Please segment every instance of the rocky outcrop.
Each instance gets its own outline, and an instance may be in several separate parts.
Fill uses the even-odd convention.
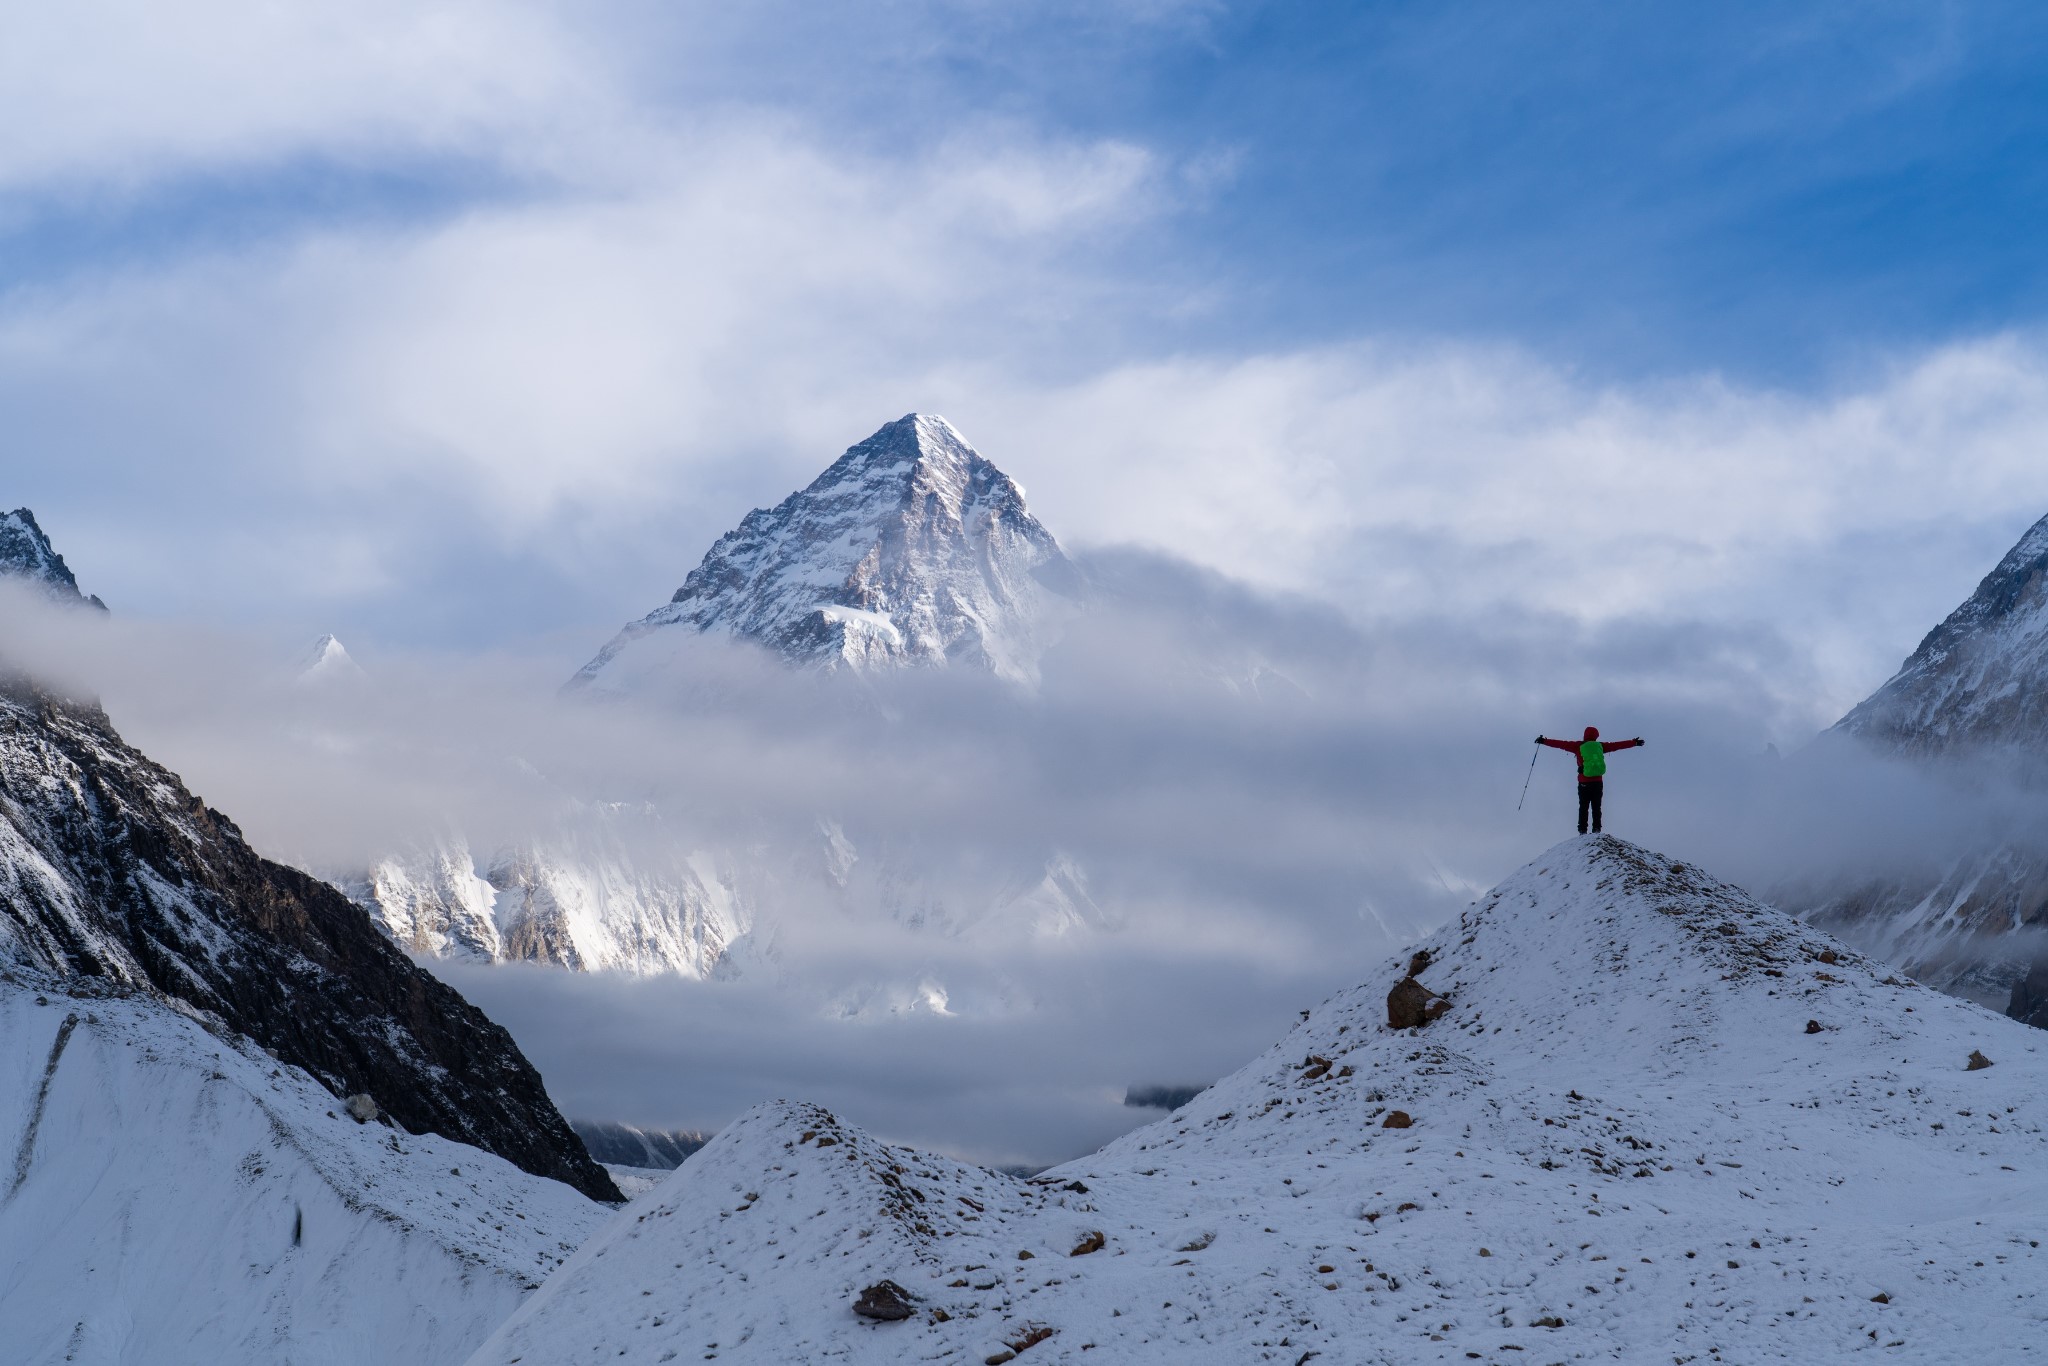
[[[256,855],[231,820],[189,793],[178,778],[125,743],[97,705],[52,695],[17,675],[0,687],[0,958],[103,989],[147,993],[184,1002],[309,1073],[340,1098],[367,1096],[377,1112],[415,1133],[432,1133],[494,1152],[529,1172],[563,1181],[595,1199],[617,1200],[618,1192],[548,1099],[539,1077],[504,1030],[397,950],[359,908],[326,883]]]

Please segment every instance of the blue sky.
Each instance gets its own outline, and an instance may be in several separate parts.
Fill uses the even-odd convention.
[[[133,611],[225,621],[289,637],[335,628],[364,648],[548,643],[566,659],[666,596],[716,534],[903,410],[942,409],[1032,490],[1053,529],[1081,544],[1136,540],[1259,582],[1412,615],[1511,604],[1590,616],[1689,612],[1823,639],[1830,705],[1866,687],[2048,504],[2032,452],[2048,402],[2040,393],[2048,16],[2025,5],[1646,6],[895,2],[873,6],[308,5],[280,12],[209,3],[177,23],[90,3],[22,23],[0,165],[0,389],[20,451],[4,500],[34,505],[94,588]],[[1552,530],[1599,477],[1630,521],[1575,549]],[[1849,562],[1867,544],[1891,546],[1887,567]]]

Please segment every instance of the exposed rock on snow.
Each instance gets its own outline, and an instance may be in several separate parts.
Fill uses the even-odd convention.
[[[0,1145],[12,1160],[0,1176],[0,1355],[9,1363],[89,1363],[93,1366],[211,1366],[287,1362],[300,1366],[443,1366],[470,1351],[610,1213],[561,1183],[529,1175],[479,1149],[352,1118],[324,1087],[245,1040],[147,995],[110,994],[103,979],[54,979],[0,967]]]
[[[43,586],[55,599],[89,605],[104,611],[106,606],[97,596],[82,595],[71,571],[60,554],[56,552],[29,509],[20,508],[0,516],[0,576],[25,579]]]
[[[98,707],[57,698],[19,680],[0,687],[0,962],[177,999],[216,1018],[317,1077],[338,1097],[364,1093],[409,1132],[432,1132],[494,1152],[528,1171],[567,1182],[597,1198],[617,1198],[609,1179],[587,1156],[509,1035],[446,986],[405,959],[356,906],[325,883],[256,856],[231,821],[189,793],[176,777],[124,743]]]
[[[2048,1192],[2048,1039],[1978,1007],[1923,989],[1734,888],[1624,842],[1600,835],[1558,845],[1427,943],[1453,1007],[1425,1036],[1385,1027],[1381,986],[1405,961],[1314,1010],[1286,1039],[1174,1115],[1029,1183],[880,1142],[812,1106],[778,1102],[755,1109],[588,1243],[471,1358],[473,1366],[559,1361],[985,1360],[1030,1337],[1047,1360],[1407,1363],[1490,1360],[1821,1362],[1866,1349],[1909,1360],[2017,1360],[2035,1349],[2044,1296],[2043,1208]],[[848,1308],[863,1288],[888,1279],[903,1287],[922,1312],[881,1328]],[[1967,1072],[1957,1062],[1974,1048],[1997,1055],[1998,1067]],[[1099,1232],[1104,1244],[1089,1256],[1066,1255]]]
[[[668,604],[624,629],[571,683],[628,690],[649,671],[660,672],[668,658],[660,643],[666,632],[714,632],[757,642],[798,664],[862,669],[910,664],[968,666],[1025,682],[1036,676],[1049,607],[1078,588],[1077,575],[1051,534],[1029,513],[1020,487],[977,452],[942,417],[911,413],[849,449],[810,485],[771,509],[756,509],[716,543]]]

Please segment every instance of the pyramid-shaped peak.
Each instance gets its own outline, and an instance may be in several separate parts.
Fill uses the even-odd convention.
[[[362,678],[363,671],[337,637],[332,634],[324,634],[308,646],[299,656],[295,670],[296,677],[303,682],[318,682],[331,680]]]
[[[772,508],[756,509],[718,540],[666,605],[623,631],[573,681],[621,691],[635,686],[633,675],[669,668],[665,628],[679,626],[763,644],[793,664],[862,669],[907,665],[967,666],[1023,682],[1034,679],[1054,601],[1073,595],[1079,579],[1054,537],[1026,508],[1022,488],[982,455],[942,416],[914,412],[889,423],[843,453],[810,484]]]

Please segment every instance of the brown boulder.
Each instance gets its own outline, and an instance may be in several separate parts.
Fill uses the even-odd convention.
[[[1972,1050],[1967,1061],[1966,1070],[1975,1071],[1990,1067],[1995,1064],[1979,1050]]]
[[[1413,1119],[1406,1111],[1394,1110],[1387,1114],[1382,1124],[1382,1128],[1395,1129],[1405,1129],[1411,1127],[1413,1123]]]
[[[1389,1028],[1398,1030],[1419,1027],[1430,1022],[1449,1009],[1449,1002],[1424,986],[1412,976],[1402,978],[1389,993],[1387,1004]]]
[[[1420,973],[1429,967],[1433,961],[1428,951],[1424,949],[1418,951],[1412,956],[1407,969],[1407,975],[1411,977],[1419,977]]]
[[[864,1289],[853,1306],[853,1312],[862,1317],[879,1321],[898,1321],[910,1318],[915,1312],[907,1291],[891,1280],[883,1280]]]
[[[1106,1238],[1103,1232],[1093,1231],[1082,1238],[1068,1255],[1075,1257],[1086,1255],[1102,1250],[1106,1245]]]

